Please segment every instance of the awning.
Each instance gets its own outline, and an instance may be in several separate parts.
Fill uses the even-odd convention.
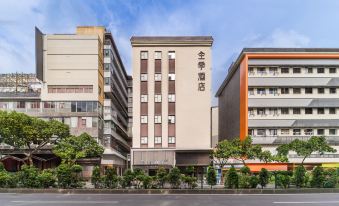
[[[322,167],[327,168],[339,168],[339,163],[324,163],[323,162]]]
[[[248,164],[246,165],[250,168],[251,172],[260,172],[261,169],[264,168],[268,170],[269,171],[287,171],[288,165],[283,163],[268,163],[266,164]]]

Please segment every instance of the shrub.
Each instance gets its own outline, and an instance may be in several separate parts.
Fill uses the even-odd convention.
[[[59,187],[66,188],[77,188],[82,186],[81,180],[79,176],[79,174],[82,170],[82,167],[79,165],[71,165],[63,163],[56,168],[56,170],[57,178]]]
[[[180,186],[181,180],[180,182],[181,177],[180,170],[176,167],[172,168],[168,175],[168,180],[171,185],[172,188],[178,188]]]
[[[290,176],[286,173],[278,173],[276,177],[276,182],[277,186],[279,186],[285,188],[285,189],[289,187],[291,180]]]
[[[264,168],[263,167],[259,173],[259,183],[263,189],[268,183],[269,181],[269,171],[268,173],[267,169]]]
[[[240,170],[241,174],[248,175],[252,174],[251,173],[250,168],[247,166],[243,166]]]
[[[308,183],[305,180],[305,175],[306,171],[304,167],[301,165],[297,167],[294,172],[294,182],[297,188],[303,187],[303,186]]]
[[[39,172],[37,168],[33,166],[25,165],[23,165],[18,173],[19,182],[20,186],[27,188],[36,188],[40,187],[40,183],[38,179],[38,176]]]
[[[11,174],[8,172],[3,170],[1,171],[0,172],[0,188],[13,188],[17,186],[18,180],[17,176],[13,174]]]
[[[54,174],[53,170],[49,169],[46,169],[44,170],[39,174],[37,178],[39,182],[40,186],[40,187],[45,188],[53,187],[55,185],[56,179],[55,175]]]
[[[91,178],[91,182],[94,186],[95,188],[99,188],[101,184],[101,180],[102,180],[100,173],[100,169],[99,166],[95,166],[93,169]]]
[[[250,188],[257,188],[258,184],[259,184],[259,180],[257,176],[253,175],[252,175],[249,180]]]
[[[112,168],[107,168],[105,172],[105,176],[103,178],[104,185],[105,187],[110,189],[117,188],[119,183],[119,180],[115,170]]]
[[[238,188],[239,186],[239,177],[233,165],[232,166],[229,170],[226,175],[227,177],[225,183],[225,187],[231,189]]]
[[[144,189],[148,189],[152,187],[153,184],[152,183],[154,179],[153,177],[147,175],[143,175],[142,180],[142,185]]]
[[[312,171],[312,178],[310,182],[311,187],[316,187],[318,188],[323,187],[324,181],[325,180],[323,168],[319,166],[316,166]]]
[[[336,170],[334,169],[329,169],[324,172],[325,176],[325,180],[323,184],[324,188],[335,188],[337,183],[337,177]]]
[[[240,174],[239,177],[239,187],[242,188],[251,188],[250,180],[251,176],[244,174]]]
[[[194,172],[194,166],[189,166],[185,168],[185,174],[191,176],[193,176]]]
[[[217,180],[216,176],[216,172],[213,166],[209,166],[208,168],[207,175],[207,182],[209,186],[210,184],[211,190],[213,186],[216,185]]]
[[[5,168],[2,162],[0,162],[0,172],[5,171]]]
[[[181,181],[185,184],[185,188],[187,185],[187,188],[192,189],[193,189],[198,186],[197,183],[197,179],[198,178],[187,175],[182,175],[181,177]]]
[[[162,167],[159,167],[156,173],[156,177],[159,184],[159,187],[163,188],[165,183],[166,183],[167,179],[167,170]]]
[[[124,188],[129,187],[131,186],[135,176],[133,172],[129,169],[125,171],[121,182],[122,182],[121,186]]]

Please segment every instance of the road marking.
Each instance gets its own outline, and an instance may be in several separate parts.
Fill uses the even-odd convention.
[[[313,201],[311,202],[272,202],[275,204],[328,204],[335,203],[339,203],[339,201]]]
[[[116,204],[119,202],[117,201],[30,201],[26,200],[28,201],[10,201],[13,203],[23,203],[40,204],[49,204],[47,203],[54,204]]]

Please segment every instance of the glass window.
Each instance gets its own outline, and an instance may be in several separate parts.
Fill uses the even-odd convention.
[[[324,129],[317,129],[317,135],[324,135]]]
[[[336,114],[336,108],[329,108],[329,114]]]
[[[154,77],[155,79],[155,81],[161,81],[162,79],[162,75],[158,73],[156,73]]]
[[[71,102],[71,112],[76,112],[76,102]]]
[[[307,135],[313,135],[313,129],[304,129],[304,134]]]
[[[104,67],[105,71],[109,71],[109,64],[106,64],[105,62]]]
[[[148,102],[148,95],[141,95],[141,102]]]
[[[254,116],[254,109],[253,108],[249,108],[248,112],[249,110],[249,115],[252,116]]]
[[[313,68],[307,68],[307,73],[313,73]]]
[[[329,73],[336,73],[336,71],[337,73],[336,68],[329,68]]]
[[[312,114],[313,112],[313,108],[305,108],[305,114]]]
[[[331,94],[335,94],[336,92],[336,88],[329,88],[330,95]]]
[[[163,121],[162,120],[161,116],[155,116],[154,119],[154,123],[159,124]]]
[[[336,129],[329,129],[329,135],[336,135]]]
[[[324,114],[324,108],[318,108],[317,111],[318,114]]]
[[[161,102],[162,100],[162,96],[160,95],[155,95],[154,99],[155,97],[155,102]]]
[[[21,101],[17,102],[17,108],[25,108],[25,102]]]
[[[281,88],[281,94],[289,94],[289,88]]]
[[[154,59],[162,59],[162,52],[160,51],[155,51],[154,55]]]
[[[254,74],[254,68],[253,67],[249,67],[249,71],[248,69],[249,73],[250,74]]]
[[[300,108],[293,108],[293,114],[301,114]]]
[[[171,59],[175,59],[175,52],[173,51],[169,51],[168,54],[168,58]]]
[[[293,135],[301,135],[301,129],[293,129]]]
[[[175,116],[174,115],[170,115],[169,117],[168,115],[168,123],[174,124],[175,122]]]
[[[88,112],[93,112],[93,102],[87,102],[87,103],[86,107],[87,105],[86,110]]]
[[[271,94],[275,95],[279,92],[277,92],[277,88],[269,88],[269,94]]]
[[[301,88],[293,88],[293,94],[301,94]]]
[[[258,74],[266,74],[266,68],[262,67],[258,68],[257,69]]]
[[[175,102],[175,94],[169,94],[168,97],[168,101],[171,102]]]
[[[269,129],[269,135],[272,136],[277,136],[277,129]]]
[[[254,88],[249,88],[249,89],[248,92],[249,90],[249,95],[254,95]]]
[[[266,134],[266,130],[264,129],[257,129],[257,135],[260,136],[265,136]]]
[[[162,137],[158,136],[154,137],[154,143],[157,144],[161,144],[162,142]]]
[[[324,94],[324,88],[318,88],[317,91],[318,89],[318,94]]]
[[[265,115],[265,108],[257,108],[257,114],[260,115]]]
[[[147,81],[147,74],[141,74],[140,76],[140,80],[143,81]]]
[[[317,68],[317,73],[324,73],[324,68]]]
[[[278,70],[277,67],[270,67],[269,69],[269,73],[273,74],[273,75],[277,74]]]
[[[281,135],[289,135],[290,134],[290,130],[288,129],[281,129]]]
[[[293,73],[301,73],[301,68],[293,68]]]
[[[305,88],[305,94],[312,94],[313,92],[313,88]]]
[[[281,68],[281,73],[285,74],[288,73],[289,73],[289,68]]]
[[[105,85],[109,85],[110,83],[110,77],[106,77],[104,78],[105,84]]]
[[[148,59],[148,52],[146,51],[141,51],[140,56],[141,59]]]
[[[276,108],[269,108],[269,114],[274,116],[278,115],[278,109]]]
[[[141,116],[141,123],[146,124],[148,123],[148,116]]]
[[[264,95],[266,94],[266,92],[265,88],[257,88],[257,94]]]
[[[175,74],[171,73],[172,74],[168,74],[169,81],[174,81],[175,79]]]
[[[140,139],[141,144],[147,144],[148,142],[148,137],[141,137],[141,141]]]
[[[168,143],[171,144],[175,144],[175,137],[171,136],[169,137],[168,138]]]
[[[105,48],[104,53],[105,57],[109,57],[109,53],[110,54],[109,50],[106,50]]]
[[[289,113],[289,108],[281,108],[281,114],[288,115]]]

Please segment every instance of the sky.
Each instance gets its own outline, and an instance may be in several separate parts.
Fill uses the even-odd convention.
[[[131,54],[130,37],[134,35],[161,35],[165,36],[184,35],[211,35],[214,39],[212,50],[212,94],[214,95],[227,73],[229,65],[233,62],[244,47],[339,47],[339,1],[333,0],[184,0],[50,0],[0,0],[0,73],[18,72],[35,73],[34,27],[36,26],[45,34],[60,33],[74,33],[77,25],[97,25],[106,26],[112,33],[127,71],[131,75]],[[217,104],[214,98],[213,104]]]

